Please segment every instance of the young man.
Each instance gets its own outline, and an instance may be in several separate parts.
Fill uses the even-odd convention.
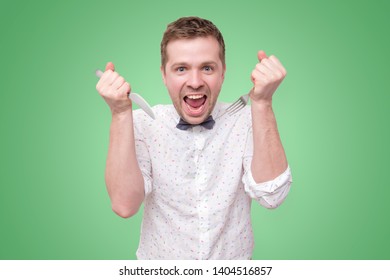
[[[157,119],[152,119],[140,110],[132,111],[132,104],[128,97],[130,86],[115,70],[113,63],[108,63],[105,72],[96,87],[111,109],[112,117],[109,148],[106,169],[106,183],[113,210],[122,217],[129,217],[135,214],[143,201],[144,211],[141,236],[137,257],[141,259],[251,259],[253,250],[253,237],[250,213],[251,200],[254,199],[267,208],[274,208],[280,205],[288,194],[291,183],[291,174],[280,139],[272,106],[272,96],[286,74],[285,69],[275,56],[267,57],[263,50],[258,53],[258,63],[251,74],[253,87],[250,93],[251,104],[233,115],[224,114],[229,104],[218,103],[217,99],[224,80],[225,70],[225,46],[221,33],[210,21],[195,17],[179,18],[168,26],[161,43],[162,77],[172,100],[173,105],[156,105],[153,109]]]

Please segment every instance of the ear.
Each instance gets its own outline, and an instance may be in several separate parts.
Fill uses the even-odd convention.
[[[161,65],[160,68],[161,73],[164,84],[166,85],[166,75],[164,66]]]
[[[222,79],[223,81],[225,77],[226,68],[226,64],[223,65]]]

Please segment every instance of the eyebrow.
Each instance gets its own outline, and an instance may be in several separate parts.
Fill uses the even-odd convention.
[[[185,66],[189,66],[189,64],[185,62],[178,62],[173,64],[172,63],[171,68],[173,68]],[[201,66],[210,65],[216,67],[218,64],[216,62],[212,61],[207,61],[205,62],[204,62],[200,64]]]
[[[215,67],[219,65],[215,62],[213,61],[207,61],[203,63],[202,62],[202,66],[206,65],[210,65]]]
[[[172,64],[170,68],[174,68],[184,66],[188,66],[188,63],[180,62]]]

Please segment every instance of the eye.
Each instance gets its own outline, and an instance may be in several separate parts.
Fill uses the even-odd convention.
[[[184,72],[185,71],[185,67],[177,67],[176,71],[179,72]]]
[[[204,66],[203,68],[206,72],[210,72],[214,69],[210,66]]]

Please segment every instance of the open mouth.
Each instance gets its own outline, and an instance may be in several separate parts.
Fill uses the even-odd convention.
[[[204,109],[207,97],[206,95],[200,94],[193,94],[184,97],[184,101],[188,110],[189,114],[195,116],[202,114]]]

